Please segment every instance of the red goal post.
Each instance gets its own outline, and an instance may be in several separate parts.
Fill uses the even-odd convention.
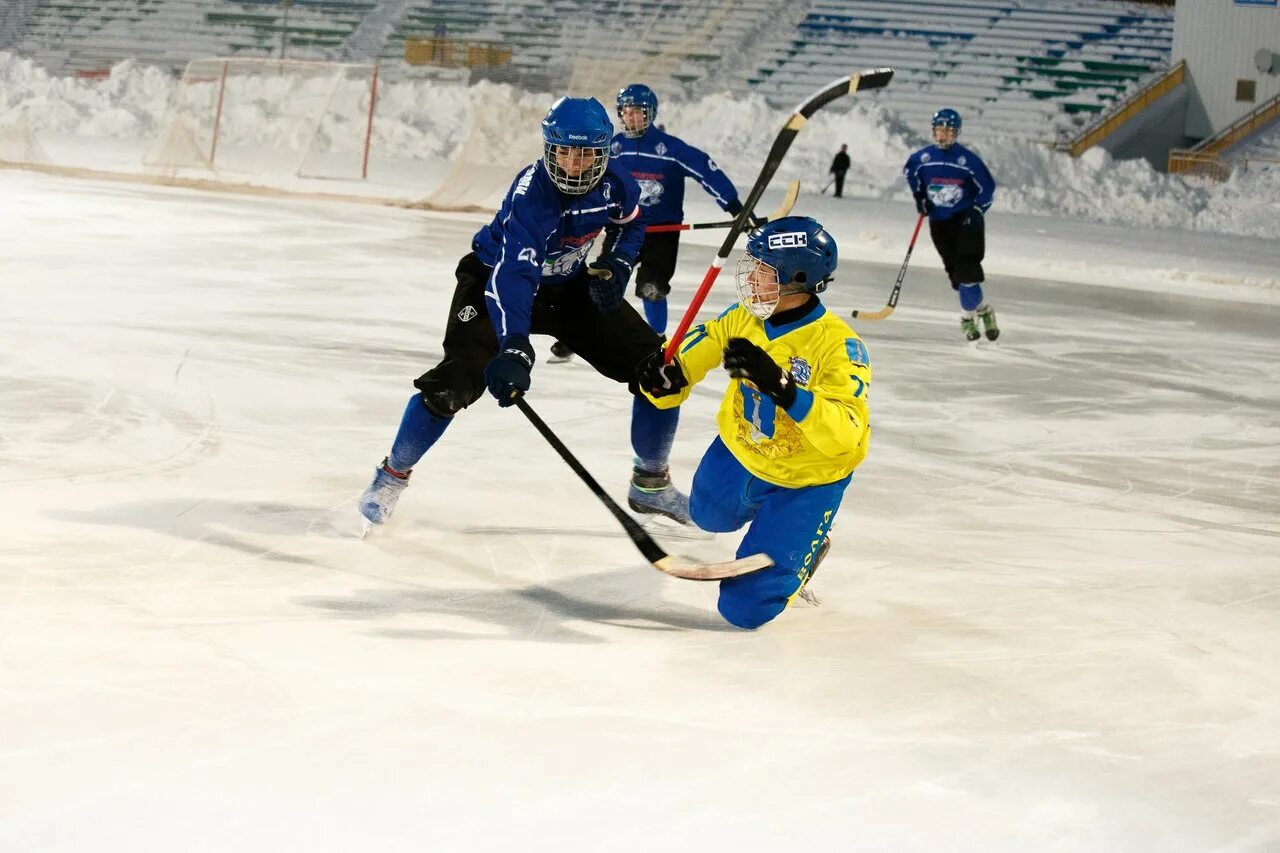
[[[378,68],[376,64],[319,62],[249,58],[208,58],[189,61],[172,97],[168,119],[159,139],[146,158],[146,165],[170,170],[189,169],[254,173],[292,173],[300,177],[367,179],[378,90]]]

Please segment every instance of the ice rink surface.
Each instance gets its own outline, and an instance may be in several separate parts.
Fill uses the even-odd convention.
[[[998,347],[961,341],[952,296],[923,237],[897,314],[882,324],[855,324],[873,354],[873,443],[836,520],[835,548],[812,584],[822,607],[797,606],[757,633],[728,628],[714,611],[715,586],[668,579],[646,566],[598,503],[519,414],[483,400],[464,415],[418,469],[389,529],[360,542],[354,502],[388,447],[414,378],[437,359],[456,263],[481,219],[99,184],[6,173],[0,183],[0,851],[847,850],[908,851],[1276,851],[1280,846],[1280,309],[1272,298],[1246,302],[989,274],[1004,333]],[[580,363],[548,366],[542,337],[529,400],[619,499],[630,470],[627,394]],[[897,266],[858,262],[860,223],[831,220],[844,260],[826,302],[835,311],[882,306]],[[719,378],[686,405],[672,467],[684,487],[711,437]],[[684,244],[672,325],[713,252]],[[729,557],[737,538],[668,541],[671,550],[710,560]],[[1258,244],[1257,277],[1275,276],[1276,248]],[[734,298],[726,276],[707,303],[715,314]]]

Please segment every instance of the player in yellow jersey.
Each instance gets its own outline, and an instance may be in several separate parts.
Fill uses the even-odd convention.
[[[727,621],[742,628],[756,628],[774,619],[803,588],[830,546],[828,534],[853,471],[866,455],[869,437],[867,398],[871,372],[866,347],[844,321],[826,309],[819,299],[837,266],[836,241],[813,218],[794,216],[772,221],[751,233],[736,276],[740,301],[711,321],[692,328],[671,364],[664,364],[660,350],[641,363],[637,375],[642,389],[659,408],[677,406],[689,396],[692,387],[722,362],[732,378],[718,410],[718,434],[698,466],[689,500],[692,520],[705,530],[727,533],[750,523],[737,556],[764,552],[775,561],[773,568],[721,581],[718,609]]]

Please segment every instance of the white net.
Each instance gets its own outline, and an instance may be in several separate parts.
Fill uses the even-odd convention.
[[[226,172],[247,175],[296,175],[300,177],[359,179],[367,175],[369,131],[375,106],[377,73],[375,65],[270,60],[213,58],[190,61],[175,92],[164,129],[143,162],[150,168],[175,174],[184,170]]]
[[[0,161],[11,163],[45,165],[51,162],[47,154],[38,139],[27,111],[22,109],[0,119]]]

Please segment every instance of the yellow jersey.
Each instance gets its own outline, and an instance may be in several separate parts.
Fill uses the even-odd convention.
[[[867,348],[852,329],[820,303],[801,318],[776,328],[736,303],[715,319],[692,328],[679,349],[678,358],[689,385],[676,395],[649,399],[660,408],[671,408],[685,401],[696,383],[722,363],[724,349],[731,338],[746,338],[762,348],[794,381],[797,396],[790,407],[783,410],[746,380],[731,379],[717,415],[719,434],[730,451],[749,472],[767,482],[789,488],[834,483],[851,473],[866,455],[870,432],[867,401],[871,372]]]

